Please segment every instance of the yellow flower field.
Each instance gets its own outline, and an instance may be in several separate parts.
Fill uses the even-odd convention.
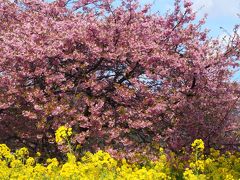
[[[87,152],[78,160],[74,154],[75,153],[66,153],[66,161],[60,162],[55,158],[48,159],[43,163],[38,163],[40,153],[38,152],[34,157],[30,157],[27,148],[22,148],[13,152],[4,144],[0,144],[0,179],[81,179],[85,180],[89,179],[93,180],[98,179],[115,180],[119,179],[144,180],[144,179],[149,180],[161,179],[165,180],[170,179],[203,180],[208,179],[217,179],[232,180],[240,178],[240,154],[238,153],[233,154],[229,152],[222,154],[219,151],[212,149],[209,155],[204,154],[204,144],[202,140],[198,139],[192,143],[192,152],[187,160],[182,160],[181,155],[177,157],[175,153],[166,154],[162,148],[160,148],[158,160],[154,162],[150,160],[143,165],[128,162],[126,159],[118,160],[114,159],[107,153],[100,150],[94,154]],[[70,130],[64,129],[70,134],[65,134],[62,136],[58,133],[60,137],[67,139],[67,137],[71,135]]]

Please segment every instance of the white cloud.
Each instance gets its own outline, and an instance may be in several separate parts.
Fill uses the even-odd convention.
[[[193,0],[194,6],[194,10],[198,11],[201,13],[206,13],[210,16],[209,17],[230,16],[236,16],[236,14],[240,12],[240,1],[238,0]]]

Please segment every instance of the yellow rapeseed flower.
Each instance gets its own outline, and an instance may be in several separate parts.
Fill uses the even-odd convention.
[[[60,126],[56,131],[55,136],[57,144],[58,143],[60,143],[64,140],[68,140],[66,139],[72,135],[72,128],[68,128],[64,126]]]
[[[26,161],[26,165],[30,166],[34,165],[35,161],[33,157],[29,157]]]
[[[10,150],[7,146],[6,144],[0,144],[0,158],[5,157],[10,154]]]
[[[193,150],[198,150],[203,151],[204,149],[204,143],[202,139],[197,139],[191,144],[193,145],[191,145]]]
[[[29,154],[29,152],[27,148],[26,147],[24,147],[22,148],[18,149],[20,150],[16,150],[15,154],[18,158],[22,159],[20,158],[24,158],[28,156]]]

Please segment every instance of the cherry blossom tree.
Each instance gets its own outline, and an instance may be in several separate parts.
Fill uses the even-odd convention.
[[[120,152],[127,157],[136,152],[148,152],[149,157],[156,145],[162,146],[175,151],[190,144],[195,138],[202,138],[208,147],[226,145],[232,148],[236,141],[236,137],[232,132],[238,128],[236,111],[239,95],[238,84],[231,82],[232,67],[238,66],[239,50],[233,42],[226,46],[208,36],[208,30],[203,29],[205,18],[196,23],[196,15],[191,8],[192,2],[176,0],[174,10],[163,15],[156,13],[150,13],[150,6],[140,6],[138,0],[123,0],[119,1],[109,0],[60,0],[50,3],[39,0],[21,0],[12,2],[5,0],[0,0],[0,92],[0,141],[10,144],[24,144],[31,148],[46,151],[56,151],[57,146],[54,142],[54,131],[61,125],[66,125],[73,128],[72,144],[81,144],[83,149],[94,151],[100,148],[108,151],[115,155]]]

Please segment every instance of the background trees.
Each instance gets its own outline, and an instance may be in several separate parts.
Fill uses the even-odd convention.
[[[188,145],[196,138],[202,138],[206,143],[207,147],[214,146],[218,148],[224,144],[232,148],[240,141],[234,133],[239,127],[236,110],[239,96],[238,85],[230,81],[232,67],[238,66],[239,54],[239,38],[237,34],[230,40],[228,46],[222,45],[219,41],[211,39],[207,36],[207,31],[201,29],[204,19],[194,24],[195,14],[191,8],[191,2],[176,0],[174,11],[163,16],[156,14],[150,14],[148,6],[140,7],[137,1],[131,0],[122,0],[118,6],[115,1],[103,0],[80,0],[76,2],[60,0],[50,3],[43,2],[39,0],[24,0],[13,3],[1,0],[0,9],[1,26],[0,31],[0,69],[1,73],[0,82],[0,106],[1,112],[0,117],[1,141],[9,144],[24,143],[31,148],[52,151],[57,151],[54,142],[54,131],[59,126],[65,124],[72,127],[74,132],[73,143],[80,143],[83,149],[94,151],[99,148],[109,151],[114,154],[118,149],[118,153],[128,152],[127,156],[131,156],[131,152],[142,151],[148,151],[152,153],[155,145],[159,144],[173,150],[177,150]]]

